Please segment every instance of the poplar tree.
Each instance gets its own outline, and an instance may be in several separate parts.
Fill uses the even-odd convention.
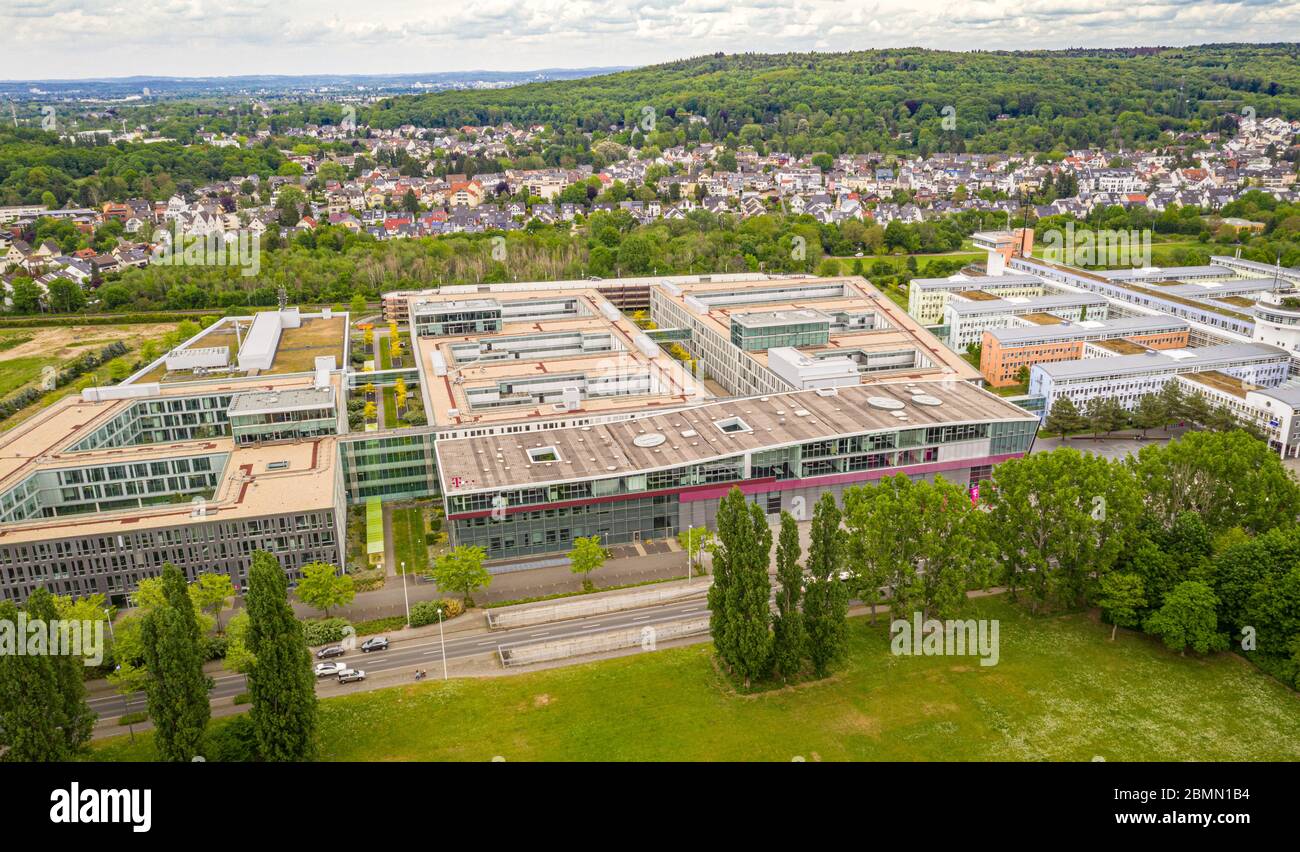
[[[307,761],[314,755],[317,702],[310,654],[306,645],[301,626],[288,602],[286,577],[274,555],[264,551],[255,551],[249,573],[247,646],[255,660],[247,676],[252,705],[250,715],[260,756],[267,761]]]
[[[749,687],[753,680],[766,674],[771,661],[772,639],[771,635],[770,582],[767,572],[771,548],[771,533],[762,510],[746,501],[741,491],[734,487],[720,502],[717,516],[718,544],[714,557],[714,581],[708,595],[715,649],[725,665]]]
[[[0,762],[52,762],[68,760],[70,750],[59,721],[61,702],[51,659],[48,655],[19,655],[7,647],[0,657]],[[0,620],[17,625],[18,608],[9,601],[0,601]],[[15,640],[22,641],[15,633]]]
[[[146,692],[150,716],[155,726],[155,740],[160,758],[165,761],[189,762],[199,753],[210,716],[209,691],[212,683],[202,670],[204,659],[201,633],[184,576],[179,568],[169,563],[164,565],[162,576],[164,602],[148,613],[142,624],[142,643],[147,671]]]
[[[56,704],[53,711],[69,754],[77,753],[89,742],[96,717],[87,704],[84,680],[85,667],[83,654],[71,654],[69,648],[61,648],[59,654],[49,654],[50,670],[56,697]],[[25,606],[29,619],[39,619],[48,624],[54,624],[59,618],[53,595],[46,588],[38,588],[30,596]]]
[[[776,553],[778,589],[776,597],[777,614],[773,623],[773,667],[777,675],[787,681],[798,674],[802,667],[806,644],[803,616],[799,609],[804,574],[799,563],[801,551],[797,521],[787,512],[781,512],[781,524]]]
[[[808,653],[817,677],[826,677],[830,664],[843,655],[847,640],[848,589],[840,577],[845,561],[845,537],[840,528],[841,513],[832,494],[825,491],[815,506],[811,529],[808,567],[810,575],[804,597],[804,617],[808,638]]]

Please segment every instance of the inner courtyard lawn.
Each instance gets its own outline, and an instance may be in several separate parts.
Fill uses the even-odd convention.
[[[404,562],[407,573],[420,573],[429,569],[428,548],[426,541],[422,509],[417,506],[392,509],[392,525],[393,543],[399,573]]]
[[[851,619],[849,656],[828,680],[750,695],[738,695],[714,669],[710,645],[702,644],[523,675],[413,684],[323,701],[320,710],[321,758],[329,760],[647,760],[1087,760],[1300,760],[1300,696],[1232,654],[1182,658],[1146,636],[1127,632],[1110,642],[1110,628],[1083,614],[1034,617],[1000,597],[973,600],[962,617],[1000,619],[1000,662],[981,668],[978,658],[892,656],[886,620]],[[133,746],[124,737],[98,745],[96,759],[151,759],[150,736],[138,736]]]

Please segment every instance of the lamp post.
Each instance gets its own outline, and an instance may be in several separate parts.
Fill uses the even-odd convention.
[[[405,568],[405,563],[403,560],[400,564],[403,580],[404,603],[405,611],[406,627],[410,628],[409,594],[407,590],[407,582]]]
[[[437,610],[440,638],[441,653],[444,671],[444,680],[448,679],[447,663],[445,653],[445,642],[443,637],[442,616],[442,608],[438,606]]]

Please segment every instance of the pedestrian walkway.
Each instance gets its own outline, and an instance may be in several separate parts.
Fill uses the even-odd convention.
[[[473,597],[477,605],[582,591],[582,576],[572,573],[567,557],[548,556],[504,564],[519,566],[508,571],[494,574],[489,586],[474,592]],[[590,576],[597,587],[607,587],[680,577],[685,578],[687,569],[685,555],[675,541],[670,545],[657,541],[611,547],[613,557]],[[401,575],[390,577],[383,588],[374,591],[359,593],[351,604],[332,610],[331,614],[357,621],[404,614],[407,599],[411,603],[458,595],[442,592],[427,577],[412,574],[405,577],[405,592]],[[301,617],[320,617],[319,612],[293,599],[294,610]],[[498,569],[502,562],[491,566]],[[656,545],[653,550],[646,545]]]

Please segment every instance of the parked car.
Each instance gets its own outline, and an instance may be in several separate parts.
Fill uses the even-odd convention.
[[[316,664],[314,671],[317,678],[337,675],[347,668],[346,664],[339,662],[325,662]]]
[[[316,656],[319,659],[325,659],[342,656],[346,653],[345,649],[340,645],[333,645],[324,647],[317,651]]]
[[[373,637],[366,640],[361,644],[360,649],[363,652],[367,652],[379,650],[387,650],[389,646],[389,640],[385,637]]]
[[[365,680],[366,674],[363,670],[345,669],[338,673],[337,678],[340,684]]]

